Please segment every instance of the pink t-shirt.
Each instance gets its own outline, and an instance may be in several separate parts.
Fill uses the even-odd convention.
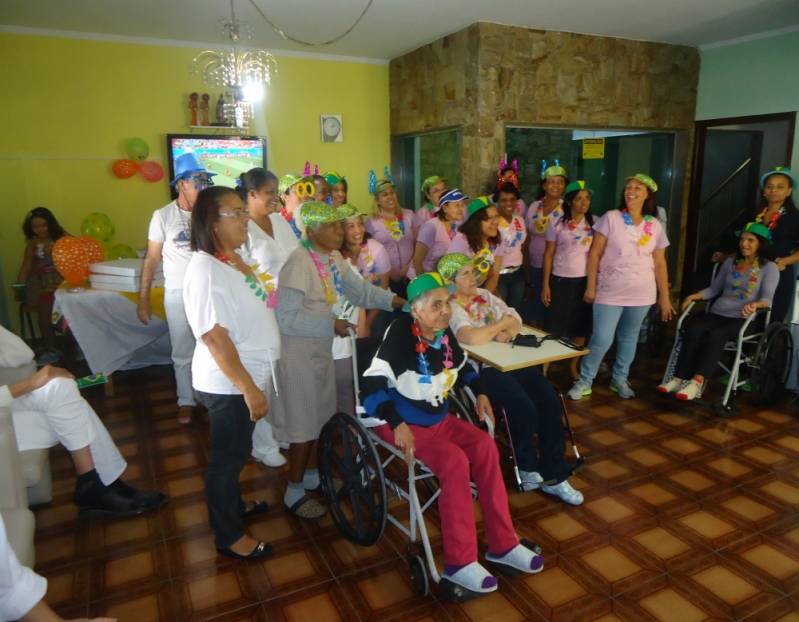
[[[494,254],[499,257],[503,257],[502,264],[503,269],[522,265],[522,257],[524,241],[527,236],[527,231],[523,220],[519,215],[514,215],[510,223],[508,223],[500,216],[499,225],[500,243]]]
[[[543,200],[539,200],[530,204],[525,217],[525,222],[530,235],[529,238],[529,249],[530,265],[534,268],[541,268],[543,264],[543,257],[545,250],[546,243],[545,236],[550,221],[555,220],[563,216],[563,212],[561,206],[556,207],[550,214],[545,216],[543,213]]]
[[[383,245],[374,239],[369,239],[361,250],[358,256],[357,268],[360,275],[373,284],[379,284],[381,276],[389,272],[391,268],[389,257]]]
[[[523,222],[525,219],[527,210],[527,206],[524,201],[524,200],[520,198],[518,200],[514,211],[516,215],[520,216]]]
[[[393,238],[398,234],[390,232],[385,220],[381,217],[373,217],[368,219],[365,224],[366,231],[370,233],[372,237],[382,244],[387,252],[392,270],[396,270],[404,266],[408,266],[407,276],[412,279],[415,274],[411,261],[413,254],[415,241],[412,226],[413,214],[410,210],[402,209],[404,230],[398,240]]]
[[[464,234],[459,232],[452,240],[445,254],[456,253],[461,253],[469,257],[474,257],[476,253],[472,249],[469,244],[468,240]],[[493,248],[489,247],[490,252],[486,258],[488,261],[490,266],[493,266],[495,262],[495,255],[496,257],[499,246]]]
[[[428,272],[436,270],[437,263],[440,258],[448,252],[455,252],[453,251],[447,251],[453,238],[449,235],[454,231],[450,225],[437,217],[434,217],[422,225],[418,234],[417,241],[427,247],[428,251],[422,263],[424,270]]]
[[[414,231],[418,234],[424,223],[436,216],[433,212],[433,207],[430,203],[426,203],[421,206],[414,213],[412,223]]]
[[[607,238],[607,243],[600,261],[595,302],[601,304],[623,306],[648,306],[656,303],[657,293],[654,271],[653,251],[667,247],[669,242],[660,222],[654,217],[648,217],[637,226],[625,224],[622,213],[618,210],[611,210],[602,215],[594,225],[594,230]]]
[[[578,225],[566,223],[561,217],[550,221],[545,238],[546,242],[554,242],[556,246],[553,262],[552,274],[559,277],[574,278],[586,277],[587,271],[587,260],[593,237],[593,230],[585,219]]]

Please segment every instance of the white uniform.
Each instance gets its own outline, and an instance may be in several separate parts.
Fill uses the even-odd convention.
[[[148,232],[148,240],[162,244],[162,259],[165,284],[164,306],[169,330],[179,406],[194,406],[196,402],[192,388],[191,373],[191,362],[195,343],[184,311],[182,292],[184,276],[192,253],[190,248],[191,212],[180,209],[175,200],[162,208],[155,211],[151,219]]]
[[[47,581],[30,569],[20,564],[8,540],[2,516],[0,516],[0,621],[18,620],[28,614],[33,607],[44,598],[47,588]]]
[[[48,448],[60,443],[70,452],[89,446],[97,473],[104,484],[108,485],[120,477],[127,465],[103,424],[91,407],[81,396],[74,380],[66,378],[55,378],[44,386],[16,399],[12,397],[8,386],[0,386],[0,406],[10,407],[13,419],[17,444],[20,451]],[[19,337],[0,326],[0,351],[21,350],[20,346],[27,348]]]

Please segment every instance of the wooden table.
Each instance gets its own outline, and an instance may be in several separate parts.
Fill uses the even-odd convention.
[[[583,356],[589,353],[589,349],[575,350],[554,340],[546,340],[540,347],[534,348],[493,341],[483,345],[470,345],[460,344],[470,358],[505,372],[562,360]],[[548,334],[544,331],[525,325],[521,329],[521,334],[533,334],[543,337]]]

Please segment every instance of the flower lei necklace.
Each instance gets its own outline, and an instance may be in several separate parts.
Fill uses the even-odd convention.
[[[244,274],[246,282],[257,298],[259,298],[266,303],[267,308],[271,309],[275,309],[277,304],[277,290],[275,286],[274,277],[267,272],[259,270],[257,262],[248,266],[252,273]],[[240,271],[238,267],[229,256],[218,251],[214,256],[220,261]]]
[[[422,338],[422,330],[415,320],[411,326],[411,333],[417,340],[415,347],[419,369],[420,378],[418,382],[421,384],[432,384],[432,378],[429,365],[426,354],[429,347],[439,348],[443,347],[443,364],[444,368],[443,372],[447,380],[444,395],[446,397],[450,388],[454,382],[454,375],[451,369],[454,365],[452,348],[449,343],[448,335],[442,332],[437,334],[436,339],[433,343],[429,343]]]
[[[569,220],[566,224],[567,229],[572,233],[572,240],[574,245],[579,245],[588,246],[591,242],[593,235],[593,229],[588,225],[586,220],[584,218],[582,229],[585,235],[581,235],[577,229],[578,225],[574,220]]]
[[[451,240],[456,236],[457,232],[457,222],[452,221],[454,222],[451,222],[448,228],[446,228],[446,223],[443,223],[446,229],[448,236]]]
[[[343,296],[343,290],[340,273],[331,254],[328,260],[329,271],[323,264],[319,256],[312,248],[310,241],[303,239],[302,244],[308,251],[311,259],[315,266],[323,286],[326,301],[332,306],[336,303],[339,296]],[[331,288],[330,277],[332,275],[333,286]]]
[[[746,273],[744,260],[740,260],[735,263],[732,273],[732,286],[734,294],[741,300],[746,300],[751,297],[758,282],[760,271],[759,259],[755,258],[749,271],[749,277],[745,280]]]
[[[383,217],[386,222],[386,226],[392,239],[398,241],[404,237],[406,229],[402,212],[400,212],[399,216],[396,216],[392,219],[387,219]]]
[[[513,216],[511,221],[514,226],[515,235],[512,240],[508,241],[507,246],[511,248],[515,247],[522,239],[523,235],[523,226],[520,220]],[[510,227],[511,223],[507,222],[504,218],[500,217],[499,226],[502,229],[507,229]]]
[[[621,213],[625,226],[628,232],[639,247],[643,247],[652,239],[654,226],[654,217],[646,214],[643,218],[644,223],[643,230],[639,231],[638,227],[634,223],[632,217],[626,209],[622,209]]]
[[[281,216],[288,222],[297,238],[301,239],[302,235],[294,219],[288,212],[285,207],[282,207],[280,211]]]
[[[495,320],[493,312],[488,304],[488,300],[483,295],[477,295],[464,302],[459,295],[455,297],[455,302],[465,310],[471,320],[487,325],[492,324]]]
[[[542,203],[540,208],[536,209],[532,216],[532,221],[534,225],[534,230],[537,235],[544,235],[546,232],[550,218],[560,209],[560,205],[556,206],[550,213],[549,215],[545,215],[543,212],[544,207]]]
[[[375,283],[378,279],[376,272],[377,266],[369,248],[368,241],[364,241],[361,246],[357,262],[359,270],[362,276]]]
[[[780,218],[785,214],[785,207],[781,206],[771,217],[767,225],[768,229],[773,231],[776,227],[778,223]],[[765,218],[765,215],[768,210],[768,206],[755,217],[755,222],[762,224]]]

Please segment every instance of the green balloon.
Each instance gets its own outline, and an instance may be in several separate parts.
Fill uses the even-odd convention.
[[[106,245],[105,249],[106,253],[105,254],[106,260],[110,260],[128,258],[138,258],[138,254],[133,248],[128,245],[120,243],[115,243],[117,244]]]
[[[102,242],[109,242],[113,237],[115,232],[115,228],[109,216],[103,213],[90,213],[83,221],[81,225],[81,235],[88,236],[94,238]]]
[[[149,147],[146,141],[140,138],[132,138],[127,140],[126,152],[129,157],[134,160],[145,160],[149,154]]]

